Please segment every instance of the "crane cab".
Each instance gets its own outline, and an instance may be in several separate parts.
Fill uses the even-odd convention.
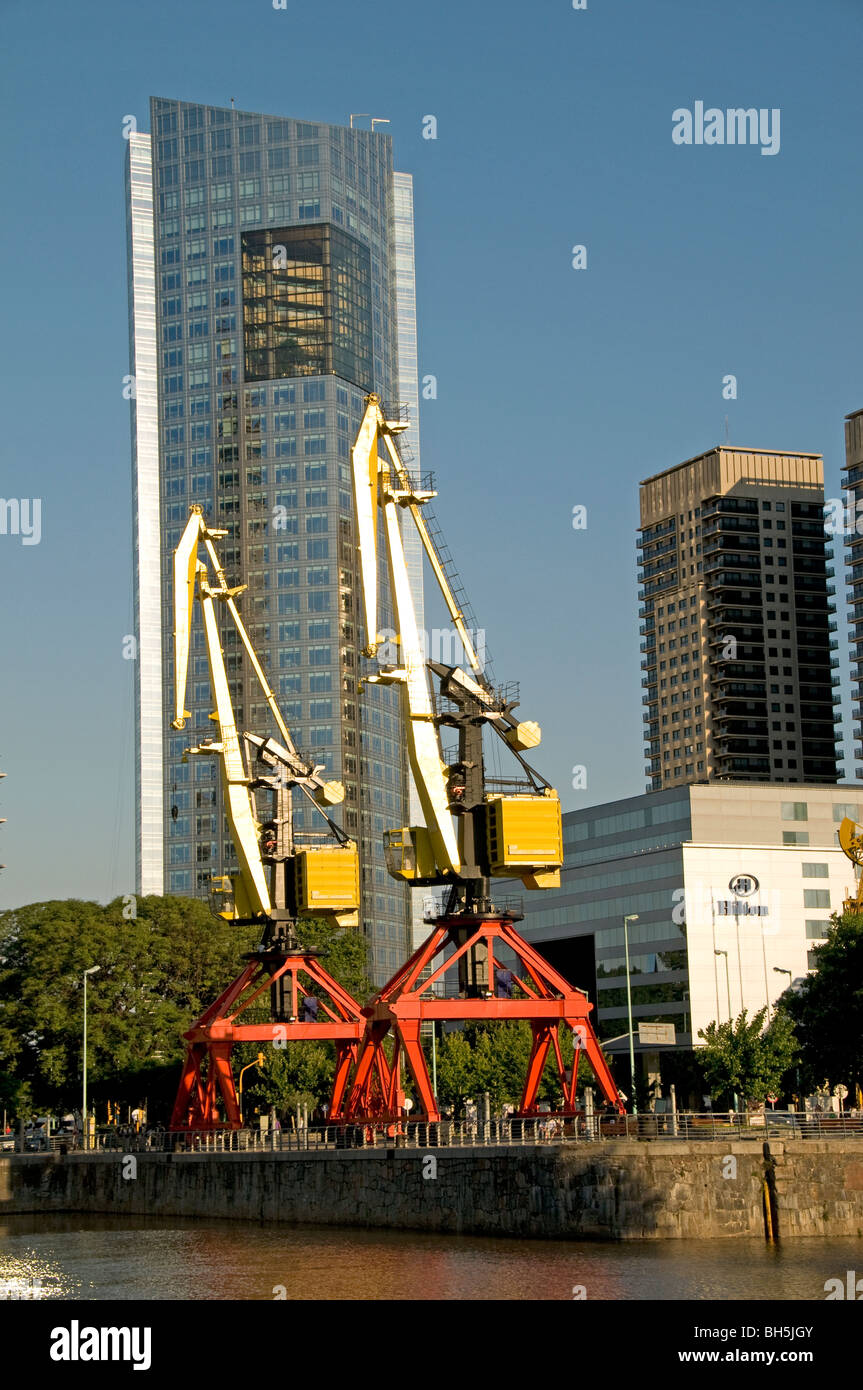
[[[489,874],[494,877],[521,878],[526,889],[559,887],[561,867],[563,863],[562,816],[559,796],[551,788],[543,795],[504,795],[488,797],[482,809],[485,826],[485,846]]]

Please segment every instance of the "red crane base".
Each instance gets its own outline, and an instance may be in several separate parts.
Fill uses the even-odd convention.
[[[623,1108],[616,1085],[588,1017],[593,1006],[582,992],[575,989],[515,930],[511,917],[445,917],[438,919],[431,934],[363,1011],[368,1021],[359,1050],[354,1078],[344,1113],[346,1121],[396,1120],[403,1117],[399,1067],[403,1057],[415,1084],[419,1101],[417,1119],[434,1122],[441,1118],[420,1041],[421,1024],[426,1020],[527,1019],[531,1025],[533,1040],[518,1116],[529,1117],[538,1114],[537,1094],[548,1055],[552,1051],[563,1097],[562,1115],[575,1115],[578,1058],[582,1050],[592,1066],[602,1093],[619,1111]],[[514,955],[519,968],[511,973],[525,998],[495,998],[496,950],[503,946]],[[379,1107],[375,1115],[366,1108],[370,1079],[381,1072],[384,1040],[391,1032],[395,1041],[388,1086],[379,1091]],[[461,990],[459,998],[443,998],[432,994],[433,985],[458,964]],[[574,1030],[575,1052],[570,1075],[565,1068],[558,1038],[561,1023]],[[435,965],[433,960],[448,948],[453,950]],[[430,966],[427,978],[420,978]]]
[[[277,1047],[299,1040],[332,1040],[336,1047],[336,1066],[329,1118],[335,1123],[341,1119],[346,1088],[364,1029],[364,1019],[357,1001],[325,971],[314,953],[300,951],[289,953],[274,950],[250,960],[242,972],[184,1036],[187,1044],[183,1069],[170,1123],[171,1131],[237,1129],[243,1126],[231,1064],[231,1050],[237,1042],[265,1042]],[[371,1114],[380,1109],[392,1083],[385,1053],[380,1053],[368,1074],[363,1091],[363,1102]],[[239,1024],[236,1019],[276,984],[282,1002],[280,1018],[267,1022]],[[317,998],[320,1022],[299,1021],[304,1013],[304,996]]]

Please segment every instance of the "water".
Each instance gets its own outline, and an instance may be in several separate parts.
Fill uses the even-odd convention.
[[[860,1240],[810,1238],[770,1247],[763,1239],[680,1241],[583,1242],[497,1239],[331,1228],[85,1216],[9,1216],[0,1222],[0,1291],[10,1283],[23,1291],[35,1280],[41,1298],[97,1300],[310,1300],[571,1300],[578,1285],[590,1300],[825,1300],[824,1282],[861,1266]]]

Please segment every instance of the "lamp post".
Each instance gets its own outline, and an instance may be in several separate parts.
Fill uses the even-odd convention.
[[[726,950],[714,949],[714,956],[723,956],[725,960],[726,979],[728,1007],[729,1023],[732,1019],[730,993],[730,983],[729,974],[728,953]]]
[[[773,967],[774,973],[780,973],[788,976],[789,982],[789,988],[792,986],[793,980],[792,970],[780,967]],[[795,1070],[795,1082],[796,1090],[795,1103],[799,1103],[800,1081],[800,1075],[799,1066]]]
[[[261,1067],[265,1059],[263,1052],[259,1052],[255,1060],[240,1069],[238,1081],[238,1105],[241,1122],[243,1121],[243,1076],[245,1072],[252,1067]]]
[[[632,1102],[632,1114],[638,1116],[635,1083],[635,1069],[633,1028],[631,994],[629,952],[628,941],[628,922],[639,920],[639,914],[629,914],[624,916],[624,937],[628,1023]]]
[[[767,968],[766,955],[766,946],[765,931],[762,924],[762,947],[764,974],[765,993],[768,1025],[771,1019],[771,1006]]]
[[[83,1018],[83,1065],[82,1069],[83,1077],[82,1106],[83,1143],[84,1150],[89,1149],[89,1130],[87,1104],[87,977],[99,971],[102,967],[97,965],[83,971],[84,991]]]

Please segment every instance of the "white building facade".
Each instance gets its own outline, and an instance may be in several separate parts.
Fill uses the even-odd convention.
[[[700,1046],[699,1032],[712,1022],[774,1006],[781,993],[815,967],[814,948],[826,938],[831,916],[855,890],[855,870],[838,845],[838,827],[845,815],[860,823],[863,801],[859,786],[708,783],[666,789],[564,815],[564,863],[560,889],[526,895],[523,932],[572,983],[590,993],[598,1035],[612,1053],[628,1051],[627,963],[637,1052],[654,1050],[638,1044],[638,1023],[673,1024],[677,1051]],[[628,940],[628,962],[624,949],[624,918]]]
[[[844,898],[853,890],[853,868],[841,849],[833,846],[803,847],[690,843],[682,846],[683,891],[674,910],[684,915],[689,985],[689,1017],[694,1045],[698,1046],[698,1033],[711,1022],[736,1018],[743,1008],[752,1016],[762,1007],[771,1012],[775,1002],[793,981],[801,981],[814,966],[813,949],[826,938],[831,913],[841,909]]]

